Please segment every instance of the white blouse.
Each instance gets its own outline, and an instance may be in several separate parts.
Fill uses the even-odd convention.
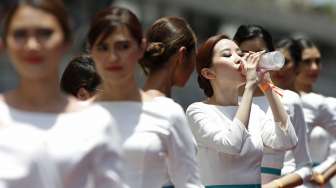
[[[302,104],[306,122],[309,130],[308,137],[309,148],[314,166],[313,171],[319,172],[323,172],[336,162],[335,140],[334,138],[336,135],[336,99],[322,96],[322,95],[311,92],[311,93],[301,95]],[[331,185],[327,183],[326,187],[331,187]]]
[[[108,110],[115,118],[121,134],[123,145],[123,149],[125,156],[125,164],[126,180],[131,188],[159,188],[165,185],[169,185],[173,184],[175,188],[197,188],[202,187],[199,176],[199,171],[196,159],[196,145],[185,117],[184,112],[180,106],[171,99],[164,97],[155,97],[152,101],[140,102],[133,102],[129,101],[119,102],[100,102],[98,103]]]
[[[190,105],[187,110],[187,116],[193,133],[196,139],[199,148],[198,157],[198,161],[200,165],[201,178],[203,183],[208,186],[233,185],[251,185],[254,187],[260,187],[261,179],[260,174],[260,170],[264,146],[280,150],[287,150],[294,147],[297,142],[297,138],[291,135],[295,135],[295,130],[288,119],[286,129],[282,129],[279,125],[267,117],[263,111],[257,106],[252,104],[248,129],[235,117],[238,106],[225,106],[211,105],[201,102],[197,102]]]
[[[328,98],[318,94],[314,93],[310,93],[308,94],[304,94],[301,96],[305,118],[309,131],[309,142],[312,159],[314,164],[320,164],[329,157],[333,158],[336,162],[335,157],[333,152],[329,152],[330,148],[331,148],[334,141],[334,137],[336,136],[336,105],[335,103],[336,99]],[[316,168],[313,169],[325,170],[326,169]],[[323,165],[327,168],[327,166]],[[314,128],[319,127],[321,128]]]
[[[297,174],[304,180],[309,180],[311,173],[311,162],[310,155],[308,150],[307,135],[307,126],[305,122],[302,108],[301,104],[301,100],[298,94],[289,90],[284,90],[283,95],[281,98],[282,103],[294,127],[296,134],[298,138],[298,143],[294,149],[287,151],[279,151],[266,147],[264,151],[264,154],[262,162],[262,183],[264,184],[269,182],[280,177],[281,173],[284,174],[295,172]],[[257,97],[253,97],[253,103],[257,105],[272,119],[273,119],[272,111],[267,100],[266,96],[259,96]]]
[[[32,188],[82,188],[91,186],[99,188],[124,187],[121,177],[120,155],[119,157],[120,148],[118,131],[112,122],[111,116],[102,108],[98,106],[83,106],[83,109],[79,111],[66,113],[46,113],[22,111],[13,108],[9,106],[4,102],[0,100],[0,167],[0,186],[7,188],[19,188],[23,187]]]

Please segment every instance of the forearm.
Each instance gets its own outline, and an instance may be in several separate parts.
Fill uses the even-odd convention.
[[[320,185],[324,185],[325,183],[329,182],[332,177],[336,175],[336,164],[334,164],[328,168],[323,172],[313,172],[312,179],[312,183]]]
[[[240,104],[236,114],[236,118],[247,127],[248,123],[249,123],[249,119],[251,111],[252,100],[255,87],[253,84],[246,84],[243,95],[241,99],[241,103]]]
[[[272,181],[262,186],[264,188],[289,188],[297,186],[302,184],[303,182],[302,178],[298,175],[296,173],[292,173],[287,175],[286,175],[278,179]]]
[[[273,89],[268,89],[268,90],[264,92],[264,93],[267,98],[272,111],[275,122],[280,122],[282,127],[280,127],[284,129],[286,128],[288,116],[280,99],[279,95],[272,90]]]

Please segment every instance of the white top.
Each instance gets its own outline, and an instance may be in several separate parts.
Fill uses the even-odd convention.
[[[311,93],[301,95],[303,109],[307,125],[309,132],[308,142],[311,155],[314,166],[313,171],[319,172],[323,172],[336,162],[336,156],[335,141],[333,137],[336,136],[336,99],[325,97],[319,94],[311,92]],[[315,186],[307,182],[306,186],[313,187]],[[323,187],[331,187],[330,182]]]
[[[262,167],[270,168],[276,170],[281,170],[282,174],[294,172],[300,176],[304,180],[309,180],[311,173],[311,162],[310,155],[308,150],[307,135],[307,127],[305,122],[301,104],[301,100],[298,94],[289,90],[284,90],[283,95],[281,98],[282,103],[294,127],[296,134],[298,138],[298,142],[297,146],[293,149],[287,152],[281,151],[277,151],[267,147],[265,148],[262,163]],[[257,97],[253,97],[253,103],[259,106],[269,117],[273,119],[273,115],[266,96],[259,96]],[[275,179],[279,178],[280,174],[277,175],[266,171],[262,172],[262,183],[264,184],[269,182]]]
[[[98,106],[85,106],[81,111],[57,114],[55,113],[45,113],[22,111],[10,107],[4,102],[0,100],[0,167],[0,184],[2,187],[19,188],[25,187],[30,188],[84,188],[90,185],[99,188],[123,187],[121,182],[120,173],[119,142],[118,133],[109,114],[102,108]]]
[[[245,127],[239,120],[234,118],[239,106],[225,106],[211,105],[201,102],[197,102],[190,105],[187,110],[187,115],[191,128],[199,147],[198,157],[198,161],[200,165],[200,169],[202,182],[206,185],[222,185],[261,184],[260,169],[264,146],[280,150],[287,150],[294,147],[297,142],[297,138],[291,135],[295,135],[295,131],[289,120],[287,121],[286,130],[281,129],[279,125],[270,119],[266,117],[265,113],[257,106],[252,103],[248,131]]]
[[[159,188],[163,186],[172,184],[177,188],[197,188],[202,187],[199,176],[199,171],[196,159],[196,145],[189,127],[188,127],[184,112],[180,106],[171,99],[164,97],[155,97],[152,101],[140,102],[133,102],[129,101],[119,102],[100,102],[101,105],[109,111],[115,118],[122,136],[123,148],[125,155],[126,180],[131,188]]]
[[[313,170],[323,171],[327,169],[330,165],[336,161],[335,156],[335,152],[332,152],[331,148],[334,141],[332,137],[336,136],[336,99],[330,98],[325,97],[319,94],[313,93],[305,94],[301,95],[302,102],[305,118],[309,131],[309,136],[308,140],[312,159],[314,164],[321,164],[321,167],[316,166]],[[331,158],[326,161],[326,164],[322,164],[327,158]],[[315,128],[319,126],[321,128]]]

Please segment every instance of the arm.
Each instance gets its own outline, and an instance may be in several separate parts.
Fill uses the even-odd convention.
[[[196,140],[199,145],[205,146],[217,151],[222,152],[229,154],[239,154],[248,133],[244,125],[236,118],[232,121],[219,112],[215,111],[214,107],[206,105],[201,105],[196,103],[191,105],[187,110],[187,114],[188,120]],[[221,118],[218,116],[224,116]]]
[[[196,160],[196,150],[197,146],[194,140],[194,138],[191,132],[184,114],[184,112],[180,106],[179,109],[173,111],[178,112],[174,114],[172,125],[169,131],[170,135],[166,141],[167,151],[167,163],[169,176],[175,188],[203,188],[203,186],[200,179],[199,168],[198,164]]]
[[[331,153],[329,157],[319,165],[317,166],[313,169],[312,182],[313,183],[317,184],[322,185],[328,182],[336,173],[336,160],[335,155],[336,154],[332,153],[336,151],[331,151]],[[334,143],[330,145],[334,145],[336,143]],[[333,147],[332,149],[334,149]]]
[[[318,111],[318,115],[316,124],[317,124],[326,129],[331,135],[335,137],[336,135],[336,99],[331,97],[324,97],[323,95],[323,101],[321,105],[319,105]]]
[[[295,132],[294,127],[281,101],[279,96],[272,88],[270,84],[271,83],[268,72],[266,75],[262,77],[263,83],[259,85],[261,89],[264,93],[267,98],[273,117],[273,124],[268,120],[264,121],[262,132],[262,136],[264,143],[264,145],[269,147],[275,150],[288,150],[293,148],[298,144],[298,139]]]
[[[294,103],[293,106],[293,115],[291,119],[294,124],[295,131],[298,137],[298,143],[293,152],[294,157],[296,165],[296,169],[295,173],[299,175],[302,179],[304,181],[309,180],[311,176],[311,165],[312,163],[310,155],[308,148],[307,129],[307,126],[304,120],[304,117],[302,107],[299,103]]]
[[[275,123],[273,119],[267,117],[265,113],[260,109],[254,113],[259,114],[259,120],[257,120],[261,125],[260,130],[262,139],[265,146],[277,151],[284,151],[292,149],[295,147],[298,141],[295,131],[292,125],[290,120],[288,119],[290,126],[288,126],[287,130],[283,130],[277,123]]]
[[[291,188],[302,184],[303,182],[300,176],[294,173],[292,173],[287,175],[286,175],[278,179],[272,181],[268,183],[263,185],[262,187],[265,188]]]

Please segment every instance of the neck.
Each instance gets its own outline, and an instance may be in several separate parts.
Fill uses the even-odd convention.
[[[38,80],[33,80],[21,79],[20,83],[16,89],[8,93],[8,99],[9,104],[20,109],[27,110],[37,111],[56,112],[64,110],[67,99],[60,90],[59,85],[58,79],[53,78],[45,78]]]
[[[145,91],[154,90],[158,91],[160,93],[165,96],[170,97],[171,95],[171,90],[173,86],[173,81],[172,83],[170,71],[164,70],[166,69],[162,69],[157,71],[156,71],[149,74],[146,83],[145,81],[144,89]]]
[[[295,90],[301,93],[301,92],[308,93],[312,92],[313,88],[314,87],[310,84],[299,83],[295,83]]]
[[[238,95],[239,93],[238,88],[233,87],[231,88],[222,88],[214,86],[213,88],[214,92],[213,96],[209,98],[209,103],[212,104],[220,105],[225,106],[234,106],[238,105]]]
[[[142,90],[138,88],[138,87],[134,78],[132,78],[125,82],[115,83],[111,83],[107,81],[103,82],[102,89],[103,89],[102,93],[97,96],[96,100],[101,101],[142,101]]]

